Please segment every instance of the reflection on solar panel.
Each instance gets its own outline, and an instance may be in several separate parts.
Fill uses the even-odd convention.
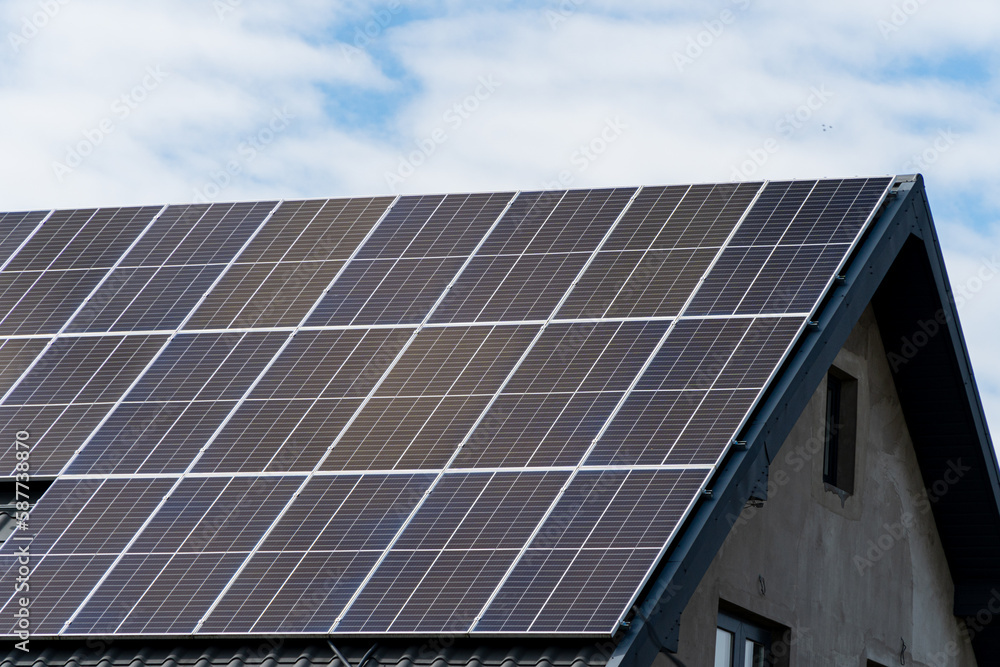
[[[39,558],[32,624],[36,635],[154,635],[500,633],[609,635],[625,615],[886,195],[891,178],[205,205],[3,214],[0,220],[0,423],[8,434],[30,431],[32,474],[58,478],[31,513],[32,550]],[[14,541],[0,546],[0,571],[12,576]],[[7,476],[16,473],[15,451],[1,453]]]

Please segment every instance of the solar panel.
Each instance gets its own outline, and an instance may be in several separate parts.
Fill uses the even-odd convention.
[[[11,212],[9,213],[0,213],[0,270],[5,267],[7,262],[30,237],[40,225],[49,215],[44,212]]]
[[[312,478],[215,607],[207,616],[200,630],[211,633],[284,632],[326,632],[434,479],[434,475],[345,475]]]
[[[0,424],[32,432],[32,472],[59,477],[32,514],[38,566],[51,580],[38,594],[38,633],[52,635],[514,633],[607,635],[615,630],[856,243],[892,181],[883,178],[541,192],[273,202],[18,214],[0,245],[0,313]],[[13,449],[3,461],[14,472]]]

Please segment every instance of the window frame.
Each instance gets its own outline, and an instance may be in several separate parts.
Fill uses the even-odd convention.
[[[731,667],[743,667],[746,659],[746,641],[751,640],[764,646],[766,664],[773,664],[773,657],[771,653],[772,644],[774,640],[774,632],[751,622],[720,610],[717,617],[717,628],[730,632],[734,636]]]
[[[822,480],[828,489],[838,493],[845,497],[854,494],[856,470],[856,454],[858,435],[858,379],[831,365],[827,375],[824,408],[824,446],[822,464]]]

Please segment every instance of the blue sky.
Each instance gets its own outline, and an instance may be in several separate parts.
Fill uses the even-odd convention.
[[[1000,428],[1000,359],[994,330],[1000,319],[1000,279],[991,274],[1000,257],[1000,85],[1000,5],[969,0],[846,0],[837,3],[743,0],[685,3],[646,0],[461,3],[449,0],[407,2],[210,0],[7,0],[0,5],[0,148],[0,209],[12,209],[421,192],[539,188],[562,182],[572,187],[923,172],[953,283],[975,287],[959,310],[993,430]]]

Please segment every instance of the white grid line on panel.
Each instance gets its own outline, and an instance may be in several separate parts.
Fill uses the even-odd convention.
[[[766,390],[774,380],[778,372],[810,321],[814,318],[817,309],[836,279],[834,274],[827,282],[812,308],[808,313],[787,314],[783,317],[805,317],[806,321],[802,324],[778,363],[774,367],[763,387],[758,390],[756,397],[744,416],[735,432],[736,434],[744,427],[746,419],[756,408]],[[844,270],[844,264],[851,255],[870,226],[893,185],[894,178],[892,178],[867,217],[864,223],[856,235],[850,249],[846,253],[836,273],[838,274]],[[728,448],[720,454],[713,467],[719,464],[728,452]],[[774,316],[772,315],[753,316],[755,320]]]
[[[851,257],[869,228],[889,193],[895,180],[894,176],[889,181],[882,193],[863,223],[838,264],[838,270],[828,279],[817,300],[809,312],[809,319],[813,319],[815,312],[823,298],[829,291],[837,276],[844,270],[846,261]],[[866,183],[876,179],[866,179]],[[824,244],[828,246],[839,244]],[[857,196],[852,204],[857,201]],[[861,195],[861,189],[857,195]]]
[[[803,208],[815,191],[816,187],[820,182],[818,179],[814,184],[793,216],[777,241],[773,245],[763,246],[770,248],[767,258],[762,262],[760,267],[752,280],[748,284],[747,288],[740,300],[733,308],[734,311],[738,310],[749,293],[752,287],[760,277],[765,267],[774,255],[779,245],[801,213]],[[817,215],[821,217],[823,213],[829,205],[828,203],[824,210]]]
[[[229,478],[225,485],[218,491],[205,510],[203,516],[198,518],[198,522],[192,527],[192,531],[199,525],[202,518],[210,513],[215,505],[219,502],[233,481],[233,478]],[[147,589],[142,594],[137,597],[127,613],[124,614],[121,621],[115,629],[115,633],[129,618],[144,598],[149,589]],[[164,565],[164,569],[170,565],[170,563],[182,552],[178,551],[173,553],[157,552],[129,552],[133,555],[169,555],[169,558]],[[164,598],[169,597],[181,582],[181,580],[174,582],[174,587],[164,595]],[[162,573],[156,575],[150,583],[150,586],[155,585]],[[184,478],[180,478],[175,486],[168,493],[168,497],[174,490]],[[234,504],[234,511],[240,502]],[[150,517],[155,516],[156,511]],[[194,500],[193,497],[189,500]],[[184,545],[182,541],[181,546]]]
[[[122,397],[104,417],[61,470],[60,475],[66,472],[86,445],[116,410],[124,398],[139,382],[173,340],[211,290],[215,287],[225,274],[225,269],[219,275],[181,322],[176,330],[137,376],[129,387],[123,392]],[[115,568],[151,521],[152,517],[159,511],[182,481],[183,477],[178,477],[175,483],[134,534],[109,567],[67,619],[57,634],[64,633]],[[278,201],[272,209],[234,255],[233,259],[227,265],[227,269],[248,246],[281,206],[281,201]],[[199,221],[212,207],[208,206]],[[191,227],[196,228],[197,223]]]
[[[33,273],[56,272],[64,273],[75,272],[82,272],[96,270],[108,270],[112,265],[103,266],[83,267],[52,269],[25,269],[8,271],[7,274],[20,274]],[[224,262],[201,262],[203,263],[180,264],[154,264],[146,265],[122,264],[117,268],[181,268],[187,266],[205,266],[209,267],[216,266],[224,267],[228,265]]]
[[[632,250],[608,251],[606,252],[634,253],[641,256],[622,283],[615,295],[607,300],[604,310],[605,313],[618,298],[621,294],[628,282],[639,268],[642,263],[651,251],[650,247],[643,250]],[[689,185],[670,213],[663,226],[667,226],[683,202],[685,197],[690,193],[693,186]],[[661,252],[665,250],[671,252],[678,250],[687,250],[689,249],[672,248],[670,249],[657,249]],[[575,281],[571,289],[570,297],[571,296],[576,284]],[[692,252],[701,248],[691,248]],[[663,319],[672,319],[670,316]]]
[[[399,604],[397,613],[387,625],[389,627],[398,620],[399,615],[417,592],[445,551],[444,547],[438,550],[429,548],[416,550],[435,554],[433,558],[407,596],[405,601]],[[479,488],[475,498],[468,503],[461,518],[456,522],[455,527],[445,542],[445,544],[452,539],[472,511],[496,476],[495,474],[490,474],[489,479],[483,481]],[[438,480],[432,481],[432,486],[436,486]]]
[[[590,538],[608,511],[614,504],[614,503],[628,479],[629,475],[625,474],[621,479],[612,497],[605,506],[600,515],[592,524],[586,538],[581,541],[584,545]],[[570,571],[571,567],[567,567],[560,576],[558,581],[550,588],[545,601],[538,606],[538,610],[532,620],[527,626],[529,629],[535,623],[547,604],[561,584],[565,577]],[[573,559],[570,563],[571,566],[578,556],[582,548],[566,549],[574,551]]]
[[[35,367],[42,358],[65,331],[72,321],[83,309],[90,300],[94,297],[126,255],[133,249],[156,222],[168,207],[164,206],[160,210],[143,229],[107,272],[102,277],[88,295],[67,319],[59,330],[51,337],[46,345],[38,355],[6,392],[0,398],[0,406],[4,403],[11,394]],[[81,227],[81,231],[86,227],[86,223]],[[88,221],[93,219],[93,214]]]
[[[105,574],[106,578],[149,524],[157,513],[195,468],[205,452],[226,426],[241,406],[294,338],[295,330],[293,330],[248,388],[230,410],[184,471],[177,479],[173,487],[169,490],[155,510],[150,515]],[[301,320],[300,325],[308,319],[336,281],[342,274],[349,262],[376,230],[398,199],[398,197],[386,209],[357,246],[351,256],[343,265]],[[280,207],[283,202],[279,202],[254,234],[238,252],[236,258],[247,248],[252,240]],[[86,603],[103,582],[103,578],[91,591],[87,600],[78,607],[76,613],[83,609]],[[188,318],[193,317],[193,313],[207,296],[208,291],[190,312]],[[305,480],[293,496],[293,500],[298,495],[308,480],[307,475]],[[61,632],[65,632],[72,621],[72,617],[64,626]],[[128,619],[129,614],[126,613],[118,627]],[[218,476],[232,479],[235,476],[222,474]],[[229,581],[233,581],[239,573],[239,570]],[[220,275],[213,287],[222,279]],[[274,475],[280,477],[285,475]]]
[[[370,391],[368,395],[358,407],[311,472],[307,475],[300,487],[280,512],[270,527],[262,536],[253,550],[243,562],[198,622],[194,630],[195,633],[201,628],[248,564],[251,559],[270,534],[274,528],[325,461],[330,452],[370,400],[415,338],[420,329],[419,324],[409,339],[402,347],[392,362]],[[488,230],[440,296],[425,318],[426,322],[469,263],[477,250],[497,225],[516,198],[516,192],[508,201],[506,206]],[[425,227],[427,222],[445,200],[443,197],[434,210],[423,223]],[[356,251],[360,251],[362,243]],[[319,299],[314,307],[318,306]],[[303,321],[307,321],[308,315]]]
[[[448,468],[355,469],[349,470],[311,471],[235,472],[143,473],[113,473],[109,474],[87,473],[77,473],[60,476],[59,480],[90,480],[175,479],[183,476],[187,478],[284,477],[305,477],[311,475],[315,477],[387,476],[475,474],[572,472],[577,467],[570,465],[554,465],[550,466],[460,468]],[[580,467],[580,471],[659,471],[682,470],[710,470],[714,467],[710,464],[616,464],[614,465],[585,465]]]
[[[679,321],[674,319],[670,324],[616,405],[581,458],[580,463],[566,481],[526,541],[520,552],[511,564],[473,621],[470,630],[472,632],[506,583],[536,537],[573,481],[609,426],[625,403]],[[760,186],[756,194],[746,208],[712,261],[703,273],[699,281],[692,290],[679,311],[680,316],[693,301],[696,295],[725,250],[727,244],[734,236],[760,197],[767,184],[766,180]]]
[[[719,364],[719,369],[712,381],[711,385],[691,411],[684,425],[678,432],[678,442],[683,435],[698,411],[710,395],[710,391],[715,390],[715,386],[724,370],[726,369],[752,328],[755,322],[752,322],[741,335],[739,341],[735,344],[723,363]],[[676,445],[676,441],[664,455],[660,462],[665,462]],[[787,347],[789,348],[795,343],[794,337]],[[803,322],[800,328],[805,326],[806,322]],[[747,388],[750,390],[756,389],[754,388]]]
[[[779,362],[775,366],[733,433],[734,437],[744,428],[746,420],[756,408],[765,392],[774,380],[779,370],[785,362],[797,342],[834,282],[836,274],[829,279],[826,286],[820,294],[812,309],[787,347]],[[846,254],[837,273],[844,269],[843,264],[851,254],[872,223],[874,218],[891,189],[894,179],[890,179],[880,198],[875,204],[858,233],[851,248]],[[665,554],[670,544],[669,539],[647,570],[640,585],[633,594],[625,609],[629,609],[635,604],[637,596]],[[715,470],[727,454],[732,446],[732,442],[722,451],[710,469]],[[692,510],[694,505],[693,501],[677,525],[682,525]]]
[[[278,553],[294,553],[299,554],[298,562],[291,570],[289,575],[278,589],[278,593],[283,590],[288,581],[297,570],[307,555],[313,553],[312,548],[320,538],[327,527],[331,523],[362,481],[362,476],[358,475],[353,486],[343,495],[338,506],[330,511],[326,522],[322,528],[316,531],[315,535],[308,548],[302,551],[284,552]],[[252,556],[256,554],[267,538],[263,538],[247,556],[244,563],[230,579],[231,584],[243,570]],[[253,628],[261,619],[270,607],[270,602],[261,609],[261,610],[249,627]],[[293,501],[300,495],[305,488],[305,484],[303,482],[285,509],[285,513],[289,510]],[[212,611],[220,602],[224,594],[220,594],[212,605]],[[210,612],[207,612],[199,623],[199,628],[208,617]],[[277,525],[279,519],[275,519],[272,523],[272,527]],[[366,505],[371,503],[371,498]],[[307,482],[309,478],[307,474]]]
[[[4,271],[6,268],[20,252],[31,240],[48,220],[51,218],[56,211],[56,209],[51,209],[10,255],[7,259],[0,263],[0,272]]]
[[[75,516],[79,516],[88,506],[90,502],[96,494],[103,486],[106,480],[100,479],[94,488],[77,511]],[[59,536],[52,541],[53,545],[62,539],[68,529],[73,527],[74,521],[67,521],[63,529],[59,532]],[[7,604],[18,594],[15,590],[3,605]],[[71,496],[77,492],[79,485],[78,483],[70,493]],[[16,552],[11,552],[11,556],[17,555]],[[37,534],[33,534],[32,537],[37,537]],[[64,503],[68,499],[64,499]]]
[[[191,335],[235,333],[278,333],[385,329],[414,329],[422,325],[418,323],[384,323],[365,325],[315,325],[300,327],[291,326],[190,329],[177,330],[173,329],[85,332],[66,332],[58,336],[62,339],[115,336],[147,336],[179,334]],[[551,320],[550,324],[583,324],[617,322],[668,322],[672,320],[747,319],[774,317],[807,317],[812,313],[803,312],[715,315],[650,316],[587,318],[558,318]],[[463,321],[426,323],[422,329],[466,327],[531,326],[540,326],[546,324],[547,320],[504,320],[500,321]],[[23,340],[52,338],[56,334],[12,334],[0,336],[0,340]]]
[[[446,464],[445,469],[449,468],[498,398],[506,385],[510,382],[535,345],[539,341],[556,314],[568,298],[571,291],[595,259],[597,253],[607,241],[630,208],[635,199],[642,190],[641,186],[635,189],[629,200],[620,212],[567,289],[552,310],[548,318],[510,371],[502,384],[482,411],[476,421],[456,448]],[[399,539],[442,478],[443,470],[431,484],[400,527],[377,561],[356,589],[330,628],[331,634],[336,629]],[[563,192],[559,200],[546,218],[546,221],[557,208],[567,192]],[[535,235],[539,233],[546,222],[543,221]]]
[[[220,282],[227,271],[223,270],[217,277],[175,329],[168,332],[168,338],[157,352],[122,394],[111,409],[101,420],[60,471],[59,475],[64,474],[69,468],[84,448],[116,411],[128,395],[142,379],[180,332],[209,292]],[[236,253],[236,257],[247,247],[266,224],[281,204],[280,200],[239,249]],[[199,220],[200,221],[212,207],[207,207]],[[198,225],[196,224],[192,226],[192,230]],[[233,259],[227,266],[232,265]],[[125,252],[122,257],[129,254]]]
[[[419,333],[423,325],[418,325],[383,373],[343,427],[312,470],[306,476],[301,485],[277,515],[272,523],[259,539],[257,543],[198,621],[192,633],[198,632],[248,565],[250,561],[315,474],[322,466],[331,452],[378,390]],[[513,193],[506,205],[467,257],[462,266],[444,289],[423,319],[423,323],[427,322],[472,260],[476,253],[500,222],[518,196],[517,192]],[[338,277],[364,245],[363,241],[338,273]],[[306,322],[327,292],[325,291],[302,321]],[[443,198],[423,223],[424,227],[430,219],[447,198]],[[376,224],[372,232],[380,225]],[[385,215],[392,209],[391,205]],[[294,569],[289,576],[294,575]]]

